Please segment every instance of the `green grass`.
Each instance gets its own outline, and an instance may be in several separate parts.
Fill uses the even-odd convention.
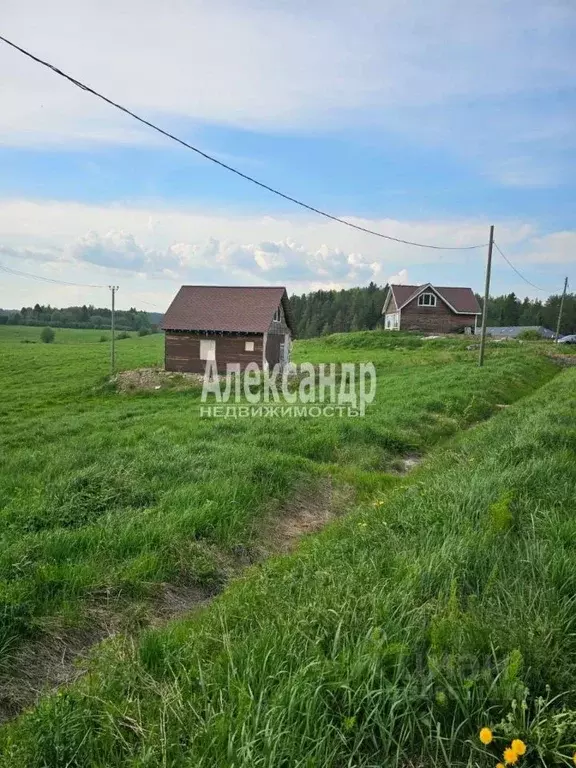
[[[109,329],[78,329],[54,328],[55,334],[54,344],[69,344],[100,343],[102,336],[110,343],[111,333]],[[29,343],[36,343],[41,344],[41,338],[42,326],[0,326],[0,344],[9,344],[17,342],[28,344]]]
[[[489,417],[499,405],[512,403],[552,378],[558,370],[549,360],[527,348],[491,349],[485,369],[477,369],[475,353],[467,350],[464,339],[429,341],[377,332],[341,335],[297,344],[294,358],[314,362],[374,362],[378,372],[377,397],[365,419],[200,419],[198,391],[121,394],[106,384],[110,347],[98,341],[97,331],[58,330],[55,344],[21,344],[17,328],[0,327],[1,370],[0,441],[3,469],[0,478],[0,677],[10,678],[11,656],[32,639],[92,626],[94,620],[152,602],[164,584],[217,586],[225,580],[238,551],[249,554],[260,545],[263,523],[280,512],[296,490],[305,488],[313,499],[318,478],[328,475],[355,488],[359,499],[371,498],[380,488],[390,491],[403,480],[389,473],[403,454],[422,453],[466,426]],[[163,337],[158,335],[119,341],[117,359],[120,370],[155,365],[163,359]],[[25,328],[25,333],[39,333],[41,329]]]
[[[522,766],[568,764],[576,743],[576,644],[574,598],[576,594],[574,492],[576,485],[576,371],[571,369],[544,386],[541,391],[445,445],[426,466],[385,492],[361,503],[352,514],[305,541],[293,556],[272,559],[237,581],[203,613],[142,634],[138,643],[121,637],[102,646],[95,656],[90,675],[72,687],[48,698],[0,735],[5,766],[125,766],[313,768],[328,766],[494,766],[511,737],[522,737],[530,747]],[[435,398],[443,399],[437,372],[444,371],[444,383],[469,370],[468,388],[484,388],[484,397],[501,400],[528,386],[521,359],[493,358],[484,373],[458,362],[414,367],[413,378],[432,376]],[[485,750],[476,737],[483,725],[493,726],[497,743]],[[403,403],[418,411],[422,390],[410,401],[408,392]],[[538,358],[527,358],[535,374],[540,372]]]

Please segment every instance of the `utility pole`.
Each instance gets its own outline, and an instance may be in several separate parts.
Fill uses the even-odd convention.
[[[494,235],[494,225],[491,225],[490,230],[487,261],[484,299],[482,317],[482,323],[479,356],[478,364],[481,368],[484,363],[485,340],[486,334],[487,316],[489,296],[490,290],[491,270]]]
[[[563,311],[564,302],[567,290],[568,282],[568,277],[565,278],[563,292],[561,298],[558,317],[556,331],[555,340],[557,343],[559,336],[562,317]]]
[[[113,376],[115,372],[115,294],[119,287],[112,285],[109,287],[111,291],[111,375]]]

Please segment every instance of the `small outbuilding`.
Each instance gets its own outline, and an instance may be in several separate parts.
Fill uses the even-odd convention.
[[[227,364],[239,364],[242,371],[250,363],[256,363],[263,370],[288,363],[294,326],[287,294],[285,287],[186,286],[182,286],[164,316],[162,327],[165,332],[165,369],[169,371],[204,373],[208,361],[215,361],[218,373],[225,373]]]

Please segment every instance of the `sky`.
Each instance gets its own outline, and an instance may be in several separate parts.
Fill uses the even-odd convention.
[[[571,0],[431,0],[425,4],[393,0],[164,0],[83,0],[1,0],[0,34],[229,165],[308,203],[354,223],[399,238],[449,246],[486,244],[491,223],[501,249],[534,287],[521,279],[496,252],[491,292],[544,298],[560,291],[566,274],[575,286],[576,98],[576,4]],[[0,266],[83,286],[66,286],[0,272],[0,307],[15,308],[36,303],[108,305],[110,284],[119,285],[118,306],[164,311],[181,284],[285,285],[291,293],[392,281],[467,286],[483,291],[486,249],[434,251],[390,242],[319,217],[239,178],[130,119],[0,42]]]

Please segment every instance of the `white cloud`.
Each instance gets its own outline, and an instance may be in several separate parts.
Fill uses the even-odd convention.
[[[407,269],[401,269],[398,273],[391,276],[387,278],[386,282],[391,284],[398,285],[403,285],[410,284],[408,273]]]
[[[121,284],[120,302],[138,303],[137,295],[164,308],[179,283],[284,284],[293,292],[364,285],[372,280],[380,284],[410,281],[416,283],[430,281],[445,284],[467,284],[480,291],[483,282],[485,249],[469,251],[430,251],[379,239],[334,223],[298,217],[284,218],[214,215],[186,209],[138,208],[123,206],[92,206],[58,202],[0,201],[0,257],[6,266],[48,277],[86,284],[107,285],[112,282]],[[510,258],[534,282],[552,286],[560,282],[565,264],[572,260],[576,244],[576,232],[543,233],[525,222],[497,222],[497,240]],[[468,245],[487,240],[488,225],[482,221],[458,220],[437,222],[381,220],[354,220],[365,226],[394,236],[447,245]],[[0,283],[0,306],[12,306],[15,287],[21,293],[55,303],[62,290],[34,282],[9,277]],[[501,259],[493,266],[494,292],[514,289],[522,295],[531,290],[521,282]],[[83,291],[82,301],[100,301],[102,293]],[[76,295],[71,288],[66,295]]]

